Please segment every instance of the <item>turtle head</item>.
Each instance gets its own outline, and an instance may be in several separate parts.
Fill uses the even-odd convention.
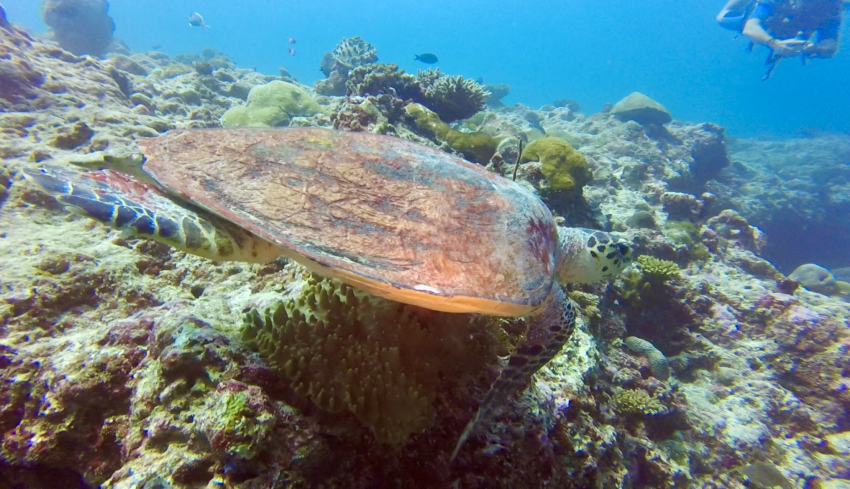
[[[631,245],[627,241],[606,232],[595,230],[558,226],[557,272],[559,283],[590,283],[609,279],[615,277],[633,261],[633,253]]]

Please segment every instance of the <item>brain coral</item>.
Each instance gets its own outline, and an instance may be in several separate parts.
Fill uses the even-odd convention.
[[[286,126],[294,116],[309,116],[321,113],[322,109],[318,104],[305,90],[294,84],[276,80],[267,84],[255,86],[250,90],[247,100],[247,105],[234,107],[226,111],[221,118],[221,124],[225,127],[257,126],[262,127]]]
[[[629,336],[624,341],[629,350],[644,356],[649,360],[651,369],[654,376],[661,380],[668,380],[670,373],[669,365],[666,356],[650,342],[634,336]]]
[[[263,313],[252,309],[246,316],[243,338],[249,346],[257,350],[270,366],[291,381],[295,391],[308,397],[324,410],[331,412],[350,411],[383,442],[393,444],[400,443],[428,426],[434,413],[432,405],[441,378],[458,379],[466,372],[479,372],[487,360],[493,358],[497,345],[486,318],[471,315],[440,313],[381,299],[333,280],[312,278],[297,299],[284,302]]]

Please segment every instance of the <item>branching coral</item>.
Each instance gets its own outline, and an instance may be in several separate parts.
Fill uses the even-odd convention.
[[[333,51],[324,55],[321,62],[320,68],[327,78],[316,82],[314,87],[318,93],[326,95],[344,95],[349,73],[352,69],[365,64],[375,63],[378,59],[375,48],[370,44],[359,37],[343,38]]]
[[[645,280],[654,284],[658,284],[670,281],[680,276],[680,270],[677,264],[671,261],[657,258],[651,256],[644,255],[637,257],[637,262]]]
[[[650,361],[650,367],[654,376],[661,380],[668,380],[670,373],[670,369],[667,359],[663,353],[659,350],[650,342],[634,336],[625,338],[624,342],[628,349],[638,354],[644,356]]]
[[[460,314],[438,313],[378,298],[335,281],[312,278],[296,300],[284,302],[262,313],[253,309],[247,314],[243,338],[249,346],[257,350],[270,366],[291,381],[295,391],[308,397],[325,410],[331,412],[350,411],[382,441],[391,444],[402,443],[411,435],[427,427],[433,416],[432,401],[441,378],[458,379],[466,372],[478,371],[497,349],[486,318]]]
[[[613,405],[620,413],[651,415],[664,414],[667,410],[663,404],[657,399],[649,395],[646,391],[637,389],[625,389],[615,394],[613,398]]]
[[[377,63],[360,66],[350,71],[346,86],[348,95],[380,95],[385,94],[401,99],[412,99],[421,97],[421,91],[415,77],[400,70],[396,64]]]
[[[485,102],[491,94],[475,81],[458,76],[439,76],[430,83],[419,81],[424,91],[423,104],[438,114],[442,121],[451,122],[471,117],[486,106]]]

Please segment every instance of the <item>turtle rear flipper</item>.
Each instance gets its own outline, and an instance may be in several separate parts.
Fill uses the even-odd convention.
[[[106,171],[83,174],[56,167],[43,166],[36,170],[23,170],[25,177],[66,207],[69,211],[95,220],[121,231],[124,235],[151,239],[176,248],[209,259],[266,263],[282,255],[280,248],[238,227],[216,219],[212,219],[177,204],[151,187],[119,173]]]

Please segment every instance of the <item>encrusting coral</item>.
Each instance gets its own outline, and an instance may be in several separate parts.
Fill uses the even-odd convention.
[[[311,278],[299,297],[262,313],[252,309],[246,316],[243,338],[248,345],[259,352],[272,368],[291,381],[294,391],[306,396],[323,409],[330,412],[350,411],[383,442],[391,444],[403,443],[412,435],[426,428],[432,420],[436,390],[442,378],[458,379],[466,372],[480,371],[484,363],[497,349],[496,337],[489,333],[487,319],[477,316],[433,312],[376,297],[333,280]]]
[[[451,149],[460,153],[467,159],[476,163],[487,164],[495,153],[501,138],[495,138],[483,132],[462,132],[452,128],[443,122],[436,113],[417,103],[410,103],[405,108],[405,113],[412,119],[413,125],[421,134],[440,143],[444,143]]]
[[[522,153],[520,162],[540,161],[541,165],[541,171],[546,178],[549,189],[557,191],[563,191],[580,194],[582,187],[590,181],[592,177],[585,158],[577,151],[564,141],[557,138],[541,138],[530,143]]]

